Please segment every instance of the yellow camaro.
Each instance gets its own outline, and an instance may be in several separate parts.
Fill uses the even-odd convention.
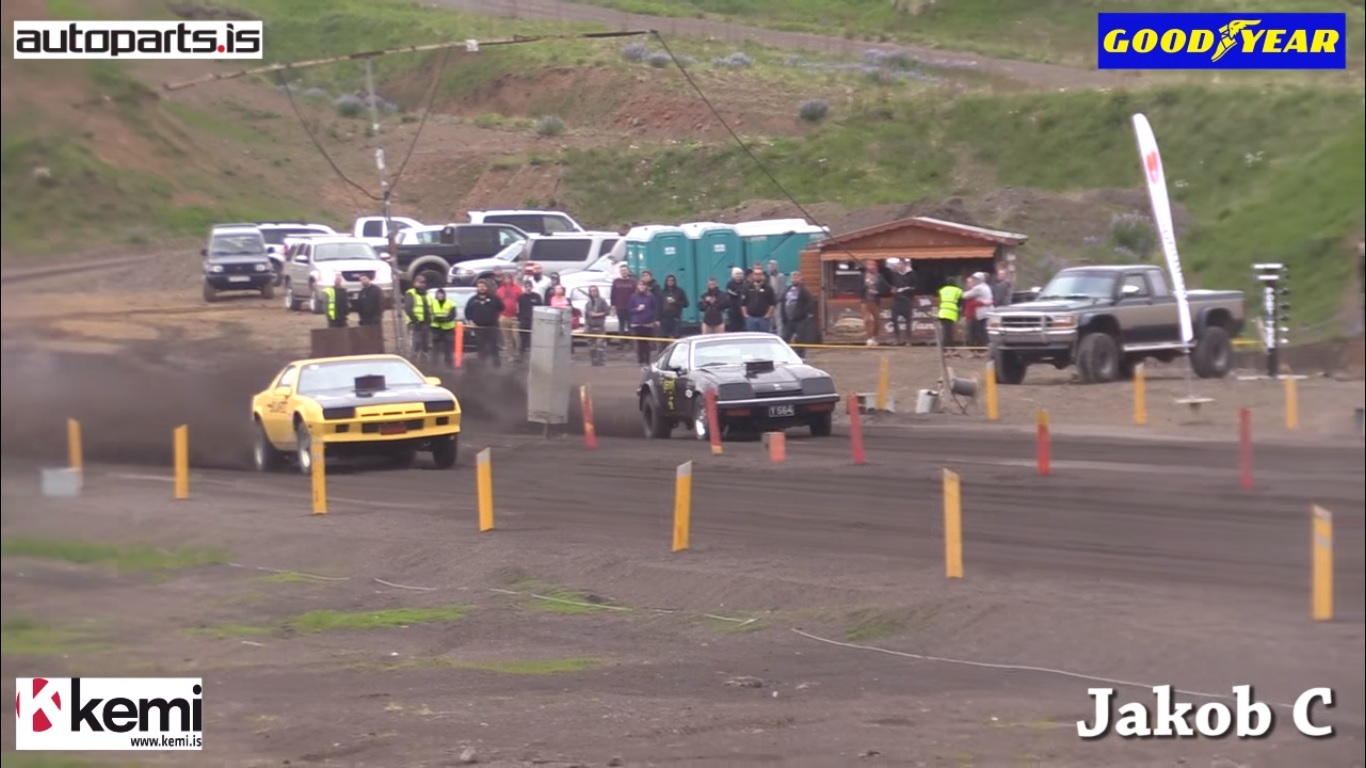
[[[286,366],[252,402],[254,429],[253,458],[257,471],[270,471],[281,467],[291,453],[301,473],[312,472],[312,440],[321,439],[329,454],[344,452],[387,453],[407,463],[417,451],[430,451],[438,469],[456,465],[461,418],[460,404],[453,393],[442,386],[439,378],[427,376],[401,356],[383,354],[298,360]]]

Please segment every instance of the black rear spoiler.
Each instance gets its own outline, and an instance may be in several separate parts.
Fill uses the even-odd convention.
[[[356,395],[362,397],[369,396],[385,390],[387,386],[385,377],[381,375],[367,375],[354,378],[354,390]]]
[[[771,360],[762,360],[758,361],[745,362],[745,377],[752,377],[759,374],[771,372],[775,369],[775,363]]]

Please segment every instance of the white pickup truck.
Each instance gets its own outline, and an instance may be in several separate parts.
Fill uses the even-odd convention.
[[[388,219],[382,216],[357,217],[353,225],[352,236],[366,241],[380,253],[387,253],[391,228],[394,235],[406,229],[423,226],[422,222],[412,218],[395,216]]]
[[[586,232],[585,228],[567,213],[560,211],[519,209],[469,211],[467,214],[471,223],[482,224],[502,224],[514,226],[529,234],[543,235],[561,233]]]

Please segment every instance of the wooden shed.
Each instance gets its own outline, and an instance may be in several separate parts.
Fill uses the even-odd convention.
[[[813,288],[819,284],[818,301],[822,338],[834,342],[863,339],[861,292],[868,263],[872,261],[890,284],[889,259],[909,259],[917,279],[918,291],[912,332],[915,342],[934,342],[937,292],[949,278],[960,279],[975,272],[993,272],[1000,263],[1014,272],[1014,249],[1028,240],[1026,235],[989,229],[925,217],[912,217],[862,229],[814,243],[801,253],[801,270]],[[891,334],[890,291],[882,295],[882,334]]]

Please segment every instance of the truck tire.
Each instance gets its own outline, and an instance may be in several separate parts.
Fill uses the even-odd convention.
[[[1195,347],[1191,352],[1190,362],[1193,371],[1199,378],[1224,378],[1232,367],[1232,343],[1227,331],[1219,326],[1207,326],[1200,334]]]
[[[1028,365],[1021,357],[1008,351],[996,350],[993,354],[993,358],[996,380],[998,384],[1015,385],[1022,384],[1026,376]]]
[[[1076,365],[1082,381],[1089,384],[1114,382],[1119,376],[1121,357],[1119,345],[1113,337],[1105,333],[1092,333],[1082,338],[1078,348]]]
[[[204,301],[211,303],[216,302],[218,298],[217,290],[212,286],[206,282],[204,284],[202,293]]]
[[[261,288],[261,297],[268,300],[275,298],[275,285],[272,281]]]
[[[413,278],[420,277],[425,278],[427,289],[445,288],[446,280],[447,274],[438,270],[434,267],[428,266],[423,266],[416,274]]]

